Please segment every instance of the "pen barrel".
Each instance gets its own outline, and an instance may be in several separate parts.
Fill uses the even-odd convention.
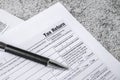
[[[10,45],[6,45],[5,49],[5,53],[6,52],[19,56],[33,61],[44,65],[47,66],[49,61],[49,58],[44,57],[33,53],[25,50],[14,47]]]

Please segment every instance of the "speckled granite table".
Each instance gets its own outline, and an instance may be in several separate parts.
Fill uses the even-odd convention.
[[[0,8],[1,8],[18,17],[24,20],[26,20],[42,11],[55,3],[59,1],[60,2],[64,5],[75,18],[94,36],[109,52],[120,61],[120,0],[0,0]]]

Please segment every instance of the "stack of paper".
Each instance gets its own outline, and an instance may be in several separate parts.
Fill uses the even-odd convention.
[[[6,34],[5,33],[19,24],[23,23],[24,21],[16,17],[1,9],[0,10],[0,37],[4,35],[2,34]],[[9,54],[7,55],[3,53],[5,52],[0,52],[0,68],[2,64],[3,65],[6,61],[7,57],[6,56],[10,57],[9,56]]]
[[[1,37],[1,40],[12,45],[14,45],[30,51],[35,53],[41,55],[48,57],[61,63],[68,66],[70,70],[62,70],[50,68],[41,65],[25,59],[12,55],[8,53],[4,53],[4,57],[0,62],[0,80],[120,80],[120,64],[108,51],[103,48],[101,44],[96,40],[92,36],[73,16],[59,3],[57,3],[46,10],[42,12],[30,19],[15,27],[15,28],[5,32]]]

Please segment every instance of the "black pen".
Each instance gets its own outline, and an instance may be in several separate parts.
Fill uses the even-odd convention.
[[[56,68],[67,69],[69,69],[67,67],[61,64],[50,59],[46,57],[41,56],[28,51],[18,48],[8,44],[1,42],[0,43],[0,48],[2,49],[6,52],[19,56],[33,61],[44,65],[47,66],[51,66]]]

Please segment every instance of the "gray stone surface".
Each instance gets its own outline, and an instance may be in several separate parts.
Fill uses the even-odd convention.
[[[42,11],[55,3],[59,1],[60,2],[64,5],[75,18],[94,36],[109,52],[120,61],[120,0],[0,0],[0,8],[1,8],[18,17],[24,20],[26,20]]]

